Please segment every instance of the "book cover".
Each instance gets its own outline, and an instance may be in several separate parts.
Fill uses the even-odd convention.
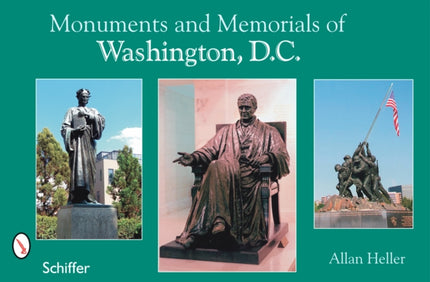
[[[213,3],[197,1],[155,2],[127,1],[112,3],[97,1],[6,3],[0,8],[3,100],[1,145],[3,158],[2,168],[3,216],[1,239],[1,268],[6,280],[82,281],[127,279],[157,281],[201,279],[205,280],[276,279],[295,281],[345,279],[350,281],[377,280],[401,281],[415,277],[423,282],[430,279],[429,160],[430,24],[428,2],[414,0],[402,3],[363,1],[352,3],[341,1],[264,2],[220,1]],[[182,234],[191,204],[191,190],[194,180],[191,170],[174,164],[178,152],[191,152],[205,145],[215,134],[216,124],[233,123],[240,119],[236,99],[243,93],[253,93],[258,99],[257,117],[264,122],[286,122],[286,148],[290,155],[290,174],[281,179],[279,197],[281,221],[288,223],[288,232],[282,248],[273,248],[259,264],[167,258],[160,257],[160,247]],[[70,176],[66,169],[48,171],[42,181],[39,172],[51,162],[38,150],[39,134],[50,140],[57,157],[68,164],[61,128],[66,110],[79,104],[75,92],[86,87],[92,92],[88,107],[96,109],[103,118],[93,136],[96,147],[94,183],[94,199],[117,208],[118,239],[57,239],[55,223],[58,211],[68,198]],[[396,186],[411,192],[412,218],[383,214],[387,228],[317,227],[316,209],[324,196],[338,195],[339,176],[335,168],[347,154],[353,158],[354,151],[365,139],[377,160],[381,185],[396,198]],[[367,140],[366,135],[391,83],[398,112],[398,137],[392,109],[384,106]],[[126,160],[133,164],[125,175],[133,175],[135,180],[121,187],[120,176],[126,169]],[[412,227],[392,228],[396,224],[412,219]],[[354,197],[368,186],[349,188]],[[341,210],[347,203],[333,200],[332,204]],[[365,149],[363,156],[371,157]]]

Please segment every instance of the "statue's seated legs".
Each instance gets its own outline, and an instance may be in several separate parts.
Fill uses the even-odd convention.
[[[209,241],[213,236],[226,235],[221,233],[236,233],[232,228],[240,215],[241,210],[240,192],[238,188],[240,184],[239,165],[238,161],[224,160],[217,160],[211,162],[202,181],[201,186],[194,198],[184,231],[175,241],[187,247],[199,245],[199,241]]]
[[[259,181],[257,180],[252,182],[250,187],[245,185],[249,182],[250,174],[245,177],[246,181],[242,181],[240,163],[236,160],[217,160],[211,162],[203,178],[200,188],[194,197],[192,207],[186,225],[184,232],[175,240],[186,247],[192,247],[200,245],[203,242],[207,242],[210,247],[225,248],[223,241],[228,247],[237,246],[245,247],[264,245],[267,241],[267,233],[261,197]]]

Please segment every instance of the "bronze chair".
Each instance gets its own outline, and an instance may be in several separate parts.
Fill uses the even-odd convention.
[[[263,210],[266,224],[267,233],[269,233],[270,228],[271,224],[269,211],[271,206],[273,220],[275,227],[280,225],[279,198],[279,192],[280,188],[279,186],[278,179],[272,177],[272,164],[263,164],[260,168],[260,172],[262,180],[261,189],[261,193]],[[191,194],[193,200],[198,190],[200,189],[203,176],[206,171],[207,167],[206,167],[200,165],[192,167],[192,171],[195,177],[194,182],[191,189]],[[277,129],[286,145],[286,122],[267,122],[267,124]],[[216,124],[216,131],[217,133],[220,129],[229,124]],[[269,237],[269,234],[266,235]]]

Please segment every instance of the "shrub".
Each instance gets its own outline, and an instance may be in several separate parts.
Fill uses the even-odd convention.
[[[141,239],[142,235],[142,224],[140,218],[123,218],[118,220],[118,239]],[[56,239],[57,217],[53,216],[47,216],[37,215],[37,239]]]
[[[139,218],[120,218],[122,219],[118,219],[118,238],[121,239],[140,239],[142,236],[142,226],[141,219]]]
[[[56,237],[57,217],[53,216],[47,216],[37,215],[37,239],[56,239]]]

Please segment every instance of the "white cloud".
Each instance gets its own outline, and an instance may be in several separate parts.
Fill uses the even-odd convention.
[[[132,127],[134,128],[126,128],[122,130],[121,130],[120,134],[112,137],[110,139],[118,140],[122,141],[127,145],[133,149],[133,153],[137,154],[141,154],[142,152],[142,128],[136,127]]]

